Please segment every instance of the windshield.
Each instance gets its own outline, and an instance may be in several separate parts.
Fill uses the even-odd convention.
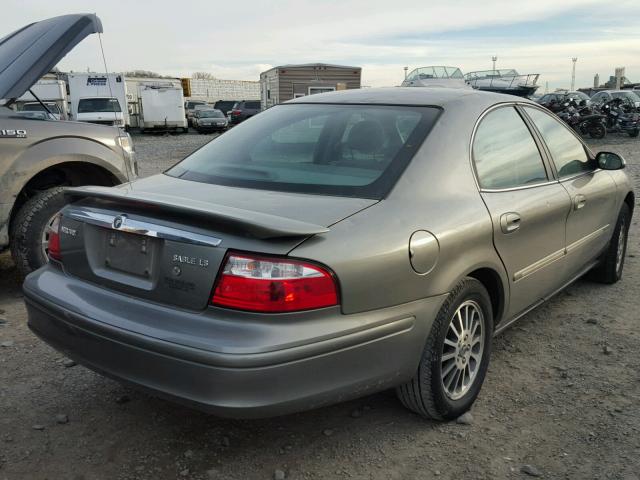
[[[225,117],[221,111],[217,110],[202,110],[197,114],[202,118],[225,118]]]
[[[80,100],[78,106],[78,113],[108,112],[121,112],[121,109],[118,100],[114,98],[86,98]]]
[[[413,81],[418,80],[423,80],[437,78],[446,78],[463,79],[463,75],[459,68],[447,66],[428,66],[424,67],[418,68],[409,73],[407,80]]]
[[[393,185],[419,147],[438,117],[440,110],[432,107],[311,104],[278,105],[233,129],[209,143],[166,172],[169,175],[193,181],[241,187],[368,198],[383,198]]]
[[[591,100],[589,96],[582,92],[570,92],[567,94],[568,98],[574,99],[578,101],[587,100],[585,101]]]
[[[621,98],[630,102],[640,102],[640,97],[639,97],[634,93],[629,91],[627,92],[612,92],[611,94],[613,98]]]
[[[22,111],[31,111],[46,112],[45,108],[41,104],[35,103],[29,103],[31,104],[26,104],[22,107]],[[50,103],[45,103],[46,106],[52,114],[60,114],[60,109],[58,105],[54,103],[48,104]]]

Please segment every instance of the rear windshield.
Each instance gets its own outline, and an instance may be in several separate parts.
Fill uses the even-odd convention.
[[[215,139],[166,172],[169,175],[192,181],[232,186],[284,191],[370,198],[384,198],[419,147],[438,117],[440,110],[433,107],[419,107],[363,105],[292,104],[273,107]]]
[[[221,111],[217,110],[200,110],[198,114],[201,118],[225,118],[224,114]]]
[[[219,101],[215,103],[214,108],[224,111],[231,109],[237,103],[234,101]]]
[[[187,103],[187,109],[193,109],[197,106],[204,105],[206,105],[206,102],[198,102],[190,101],[188,102]]]
[[[118,100],[114,98],[88,98],[79,100],[78,109],[78,113],[107,112],[121,112],[121,109]]]

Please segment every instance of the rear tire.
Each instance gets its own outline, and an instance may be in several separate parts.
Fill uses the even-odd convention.
[[[410,381],[396,389],[397,396],[405,407],[424,417],[439,420],[450,420],[458,417],[470,409],[479,393],[487,371],[491,350],[493,331],[493,315],[490,298],[485,288],[478,280],[467,277],[454,288],[441,308],[432,326],[416,373]],[[478,311],[470,315],[470,320],[462,325],[453,322],[463,321],[468,312]],[[466,368],[469,370],[469,381],[465,387]],[[459,336],[457,331],[453,333],[452,328],[461,330]],[[460,390],[456,388],[460,381]],[[474,327],[477,322],[480,326]]]
[[[638,137],[639,133],[640,135],[640,131],[639,129],[635,129],[630,131],[629,130],[628,135],[631,137]]]
[[[599,265],[592,270],[591,278],[596,281],[607,284],[613,284],[620,280],[622,276],[627,245],[628,233],[631,217],[631,213],[627,204],[623,203],[612,237]]]
[[[48,226],[56,213],[63,208],[66,203],[63,195],[64,187],[55,187],[40,192],[29,199],[20,209],[12,222],[10,237],[10,246],[13,259],[20,274],[25,276],[32,271],[37,269],[49,261],[43,244]]]

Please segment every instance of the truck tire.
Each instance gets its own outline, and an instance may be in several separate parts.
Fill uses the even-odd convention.
[[[24,276],[42,266],[48,261],[45,242],[47,238],[46,230],[56,214],[66,203],[63,195],[64,187],[54,187],[40,192],[32,197],[20,208],[12,222],[10,234],[10,246],[13,259],[20,274]]]
[[[397,396],[405,407],[423,417],[436,420],[450,420],[458,417],[470,409],[480,391],[488,366],[490,357],[493,331],[493,316],[490,298],[484,286],[476,279],[467,277],[460,281],[450,293],[440,310],[432,326],[417,370],[413,378],[396,389]],[[469,372],[468,382],[465,384],[467,368]],[[461,368],[464,374],[457,374]]]

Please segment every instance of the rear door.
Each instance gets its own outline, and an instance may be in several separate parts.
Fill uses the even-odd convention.
[[[534,305],[561,285],[566,277],[566,266],[564,260],[566,218],[570,209],[570,199],[566,190],[554,179],[546,162],[541,145],[536,140],[518,111],[513,105],[507,105],[489,111],[481,120],[474,135],[473,148],[473,160],[482,197],[492,218],[494,233],[494,245],[502,260],[508,273],[510,284],[510,303],[506,318],[512,317]]]
[[[566,226],[566,244],[568,273],[575,276],[602,252],[610,238],[617,218],[615,190],[616,186],[610,174],[603,170],[598,169],[596,159],[591,157],[582,143],[569,128],[552,116],[537,107],[525,107],[524,109],[533,122],[548,149],[561,184],[571,197],[571,207]]]

